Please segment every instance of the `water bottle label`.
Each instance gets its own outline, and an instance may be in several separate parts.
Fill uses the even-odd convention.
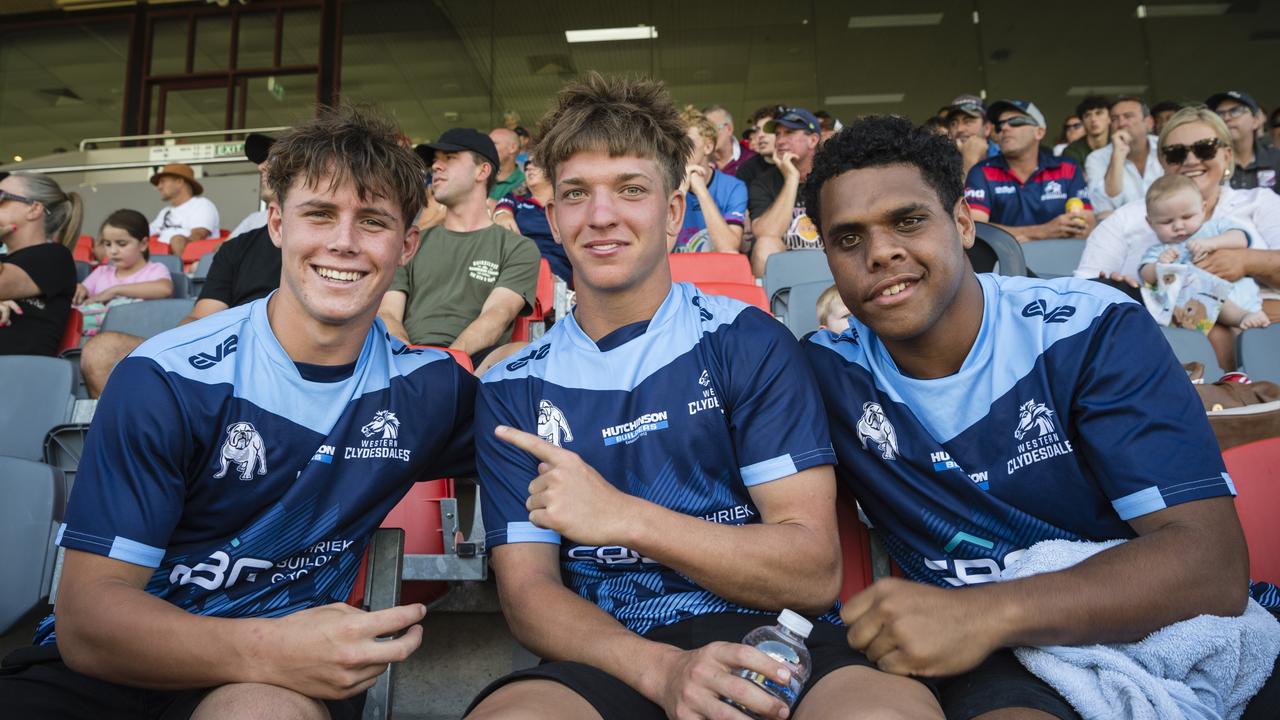
[[[772,695],[781,699],[790,707],[794,705],[798,697],[798,690],[794,689],[788,685],[782,685],[757,672],[747,670],[743,670],[738,673],[743,678],[760,686]]]

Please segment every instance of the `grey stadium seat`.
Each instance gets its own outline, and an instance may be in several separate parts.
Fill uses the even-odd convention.
[[[819,323],[816,310],[816,304],[818,297],[834,283],[828,279],[823,281],[802,283],[790,288],[787,310],[785,320],[788,327],[798,339],[805,335],[818,329]]]
[[[192,288],[191,296],[198,296],[201,288],[207,279],[215,254],[216,256],[217,250],[202,255],[199,259],[191,276]]]
[[[165,266],[171,273],[175,272],[179,273],[183,272],[183,263],[179,256],[168,254],[151,254],[150,261],[159,263]]]
[[[43,447],[45,436],[51,428],[69,421],[74,404],[75,369],[71,361],[60,358],[15,355],[0,357],[0,376],[8,380],[4,398],[0,407],[0,454],[36,461],[43,459]]]
[[[974,246],[967,253],[975,271],[980,273],[993,272],[1006,276],[1026,276],[1027,266],[1021,246],[1014,237],[1005,230],[979,221],[976,225],[976,240]]]
[[[77,260],[75,262],[77,274],[77,282],[82,282],[92,271],[92,266],[88,262]]]
[[[1026,264],[1031,272],[1042,278],[1052,278],[1070,276],[1074,273],[1084,249],[1086,241],[1081,238],[1059,238],[1033,241],[1021,245]]]
[[[44,463],[61,470],[65,479],[65,489],[68,496],[72,488],[82,455],[89,424],[81,422],[59,425],[53,428],[47,433],[44,443]]]
[[[824,252],[820,250],[792,250],[773,254],[768,257],[763,278],[763,287],[770,304],[771,310],[775,316],[786,317],[787,295],[790,288],[801,283],[823,281],[832,282],[832,277]]]
[[[1162,333],[1172,349],[1179,363],[1199,362],[1204,365],[1204,382],[1209,383],[1217,381],[1222,374],[1216,355],[1206,335],[1198,331],[1184,328],[1169,327],[1161,326]]]
[[[170,299],[150,300],[112,307],[103,322],[102,330],[131,334],[146,339],[173,328],[190,313],[195,301],[189,297],[184,299]]]
[[[191,288],[192,284],[191,278],[180,272],[170,272],[171,281],[173,285],[172,298],[184,299],[192,296]]]
[[[53,572],[56,547],[53,542],[65,508],[64,484],[61,471],[42,463],[11,457],[0,457],[0,496],[5,499],[0,505],[0,634],[7,634],[19,620],[47,600]]]
[[[1265,380],[1280,383],[1280,325],[1272,325],[1266,328],[1257,328],[1244,331],[1239,338],[1239,363],[1252,380]]]

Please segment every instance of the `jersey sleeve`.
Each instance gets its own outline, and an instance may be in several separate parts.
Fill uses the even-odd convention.
[[[514,196],[509,193],[496,201],[494,212],[495,213],[500,210],[505,210],[512,213],[514,215],[516,203]]]
[[[1180,503],[1235,494],[1200,400],[1151,317],[1140,304],[1127,302],[1110,306],[1099,320],[1086,357],[1090,358],[1077,383],[1073,407],[1072,440],[1121,519],[1127,521]]]
[[[977,210],[986,213],[990,219],[992,212],[992,188],[983,171],[983,164],[979,163],[969,170],[965,183],[965,198],[971,209]]]
[[[811,370],[797,342],[785,326],[756,308],[746,308],[726,331],[720,350],[721,376],[728,379],[727,387],[720,388],[727,396],[726,411],[744,485],[750,487],[782,478],[812,467],[836,463],[824,407]]]
[[[474,427],[475,401],[478,382],[474,375],[457,363],[449,359],[448,364],[452,366],[453,384],[456,390],[453,416],[452,431],[444,445],[437,450],[430,469],[432,477],[467,477],[475,475],[475,452],[473,431]]]
[[[101,555],[139,566],[155,568],[161,564],[170,537],[182,514],[186,489],[184,468],[192,451],[190,426],[165,372],[150,358],[128,357],[113,370],[111,380],[96,409],[58,542],[62,547]]]
[[[537,427],[533,417],[520,418],[503,396],[509,392],[510,382],[481,383],[476,399],[475,428],[476,463],[479,476],[483,518],[486,530],[486,546],[490,548],[507,543],[536,542],[560,544],[560,534],[531,524],[525,503],[529,496],[528,485],[537,475],[538,462],[533,456],[498,439],[494,434],[496,426],[503,425],[529,431]]]
[[[748,198],[747,188],[743,182],[739,181],[727,184],[729,188],[723,200],[723,204],[718,208],[721,212],[722,216],[726,223],[740,226],[745,224]]]

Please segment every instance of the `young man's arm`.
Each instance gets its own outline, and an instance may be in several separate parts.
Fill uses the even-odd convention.
[[[369,614],[338,602],[274,619],[223,619],[191,614],[143,590],[155,570],[91,553],[67,550],[56,606],[58,647],[67,666],[86,675],[131,686],[169,690],[211,687],[232,683],[262,683],[288,688],[312,698],[329,699],[349,697],[370,687],[389,662],[402,661],[419,646],[423,634],[419,622],[426,612],[422,605],[401,606]],[[403,637],[381,642],[377,637],[407,629]]]
[[[403,323],[407,304],[407,293],[400,290],[388,290],[384,295],[378,310],[378,316],[384,323],[389,334],[407,345],[411,344],[405,327]]]
[[[504,287],[495,287],[486,298],[480,313],[457,337],[449,347],[471,354],[496,345],[506,330],[525,307],[526,301],[519,293]]]
[[[21,299],[41,295],[41,290],[25,269],[14,263],[0,263],[0,300]]]

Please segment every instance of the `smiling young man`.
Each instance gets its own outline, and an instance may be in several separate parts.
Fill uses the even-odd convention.
[[[21,717],[120,718],[358,718],[366,690],[389,663],[402,660],[421,643],[421,604],[366,613],[346,605],[368,536],[414,480],[470,471],[474,380],[443,352],[411,350],[391,341],[374,314],[396,270],[411,258],[419,240],[412,222],[421,204],[422,163],[397,143],[397,127],[356,110],[344,109],[323,116],[282,136],[271,153],[269,230],[282,255],[281,288],[267,298],[209,316],[153,338],[119,364],[100,402],[58,542],[67,550],[54,613],[39,625],[35,646],[12,653],[0,675],[0,706]],[[408,629],[397,639],[378,642],[378,637]]]
[[[854,718],[891,707],[913,717],[937,708],[922,686],[873,670],[862,655],[849,649],[831,614],[840,579],[830,451],[816,386],[785,327],[757,309],[671,281],[665,241],[681,227],[685,196],[679,191],[690,141],[665,89],[655,82],[607,79],[595,74],[564,89],[542,122],[537,157],[555,187],[547,215],[574,268],[577,308],[522,355],[485,375],[478,398],[476,428],[487,537],[504,611],[516,639],[549,662],[498,680],[477,698],[469,718],[746,718],[720,699],[727,696],[764,717],[784,718],[785,705],[734,672],[744,666],[785,685],[784,666],[738,640],[784,607],[819,616],[808,642],[814,660],[813,675],[799,706],[801,718]]]
[[[1021,666],[1006,648],[1019,645],[1075,645],[1135,641],[1166,625],[1202,614],[1239,615],[1249,590],[1247,554],[1231,496],[1235,494],[1197,396],[1143,307],[1098,282],[974,275],[964,252],[974,241],[974,219],[962,197],[961,160],[951,144],[899,117],[874,116],[855,123],[823,146],[810,177],[807,204],[818,218],[834,280],[853,317],[843,335],[820,330],[804,346],[810,364],[827,389],[828,409],[841,479],[848,483],[907,579],[885,578],[844,605],[849,641],[888,672],[918,676],[935,689],[948,718],[1077,718],[1067,701]],[[992,582],[1031,545],[1048,539],[1128,541],[1066,570],[1008,582]]]

